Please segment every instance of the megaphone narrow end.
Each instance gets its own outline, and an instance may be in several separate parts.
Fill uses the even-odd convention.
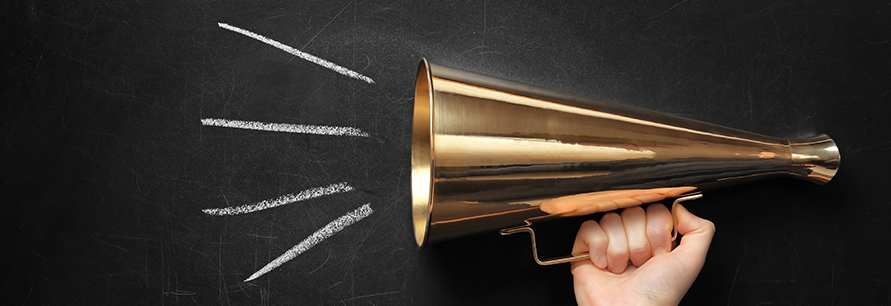
[[[821,134],[816,136],[792,140],[790,142],[791,157],[794,170],[793,175],[802,179],[821,185],[828,183],[836,174],[840,165],[841,158],[839,150],[835,142],[828,135]]]
[[[431,202],[433,191],[433,133],[432,118],[433,114],[432,77],[430,71],[430,66],[426,59],[422,59],[419,64],[416,83],[412,130],[411,158],[412,168],[412,211],[413,225],[416,241],[419,247],[423,246],[427,239],[431,209]]]

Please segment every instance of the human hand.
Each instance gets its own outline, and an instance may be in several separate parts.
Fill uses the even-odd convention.
[[[571,263],[575,294],[579,305],[677,305],[689,288],[702,268],[715,228],[712,222],[695,216],[679,204],[676,208],[679,234],[683,236],[677,248],[671,251],[671,214],[664,205],[650,205],[645,212],[641,207],[626,208],[621,214],[609,213],[603,216],[599,224],[594,221],[586,221],[580,228],[573,247],[572,255],[588,251],[591,259]]]

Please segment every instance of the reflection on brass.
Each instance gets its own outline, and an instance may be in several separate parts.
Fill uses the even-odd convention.
[[[666,198],[678,197],[682,194],[693,191],[696,187],[677,187],[642,189],[614,190],[586,193],[555,198],[544,203],[538,208],[549,214],[560,214],[564,216],[578,216],[630,207],[660,201]]]
[[[826,135],[794,140],[779,139],[614,103],[544,89],[435,65],[422,60],[418,70],[412,130],[412,210],[414,231],[418,245],[475,233],[519,226],[527,219],[555,214],[577,215],[657,201],[689,192],[774,177],[790,176],[821,184],[828,182],[838,170],[840,158],[836,144]],[[573,204],[571,198],[590,205]]]

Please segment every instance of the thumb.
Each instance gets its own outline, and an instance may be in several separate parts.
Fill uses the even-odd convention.
[[[671,303],[676,305],[686,293],[698,275],[705,262],[706,255],[716,228],[712,222],[698,217],[686,210],[682,205],[678,204],[675,208],[678,225],[678,232],[683,235],[679,245],[669,253],[655,256],[645,263],[640,269],[646,269],[654,272],[645,277],[644,284],[661,284],[657,286],[646,288],[663,303]],[[653,279],[663,280],[660,282],[652,282]]]
[[[693,270],[693,278],[699,271],[704,264],[707,252],[715,232],[715,226],[711,221],[695,216],[687,210],[682,205],[678,204],[676,208],[676,215],[678,223],[678,233],[683,235],[677,248],[671,252],[684,262],[688,269]]]

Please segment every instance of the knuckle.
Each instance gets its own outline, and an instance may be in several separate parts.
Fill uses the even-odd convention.
[[[704,220],[703,218],[704,221],[702,226],[704,231],[709,233],[713,233],[716,231],[716,227],[714,223],[708,220]]]
[[[613,243],[615,244],[610,244],[608,247],[607,253],[611,255],[623,255],[627,256],[629,251],[627,243]]]
[[[640,253],[648,251],[649,247],[649,245],[645,243],[631,243],[629,246],[629,251],[632,253]]]
[[[617,249],[619,248],[609,248],[607,251],[607,255],[612,258],[615,259],[623,259],[628,260],[626,259],[630,256],[629,255],[627,248]]]
[[[579,230],[579,234],[581,239],[588,245],[592,248],[594,248],[607,245],[608,239],[600,227],[598,223],[592,220],[589,220],[582,223]]]
[[[598,236],[592,237],[589,241],[589,245],[591,249],[605,249],[608,245],[608,240],[606,236],[600,235],[596,235]]]

